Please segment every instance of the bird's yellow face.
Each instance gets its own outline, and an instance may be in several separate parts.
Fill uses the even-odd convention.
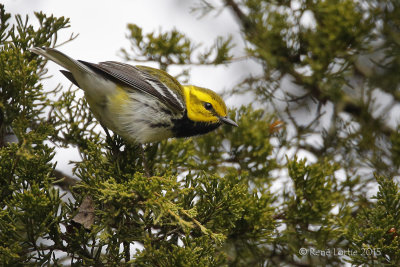
[[[186,102],[187,114],[188,118],[193,121],[199,122],[203,122],[216,123],[220,121],[220,118],[223,118],[227,116],[227,109],[225,104],[221,97],[213,91],[208,89],[190,85],[186,85],[184,88],[184,93]]]

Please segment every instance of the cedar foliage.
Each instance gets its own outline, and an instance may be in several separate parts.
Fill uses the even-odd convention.
[[[349,262],[355,265],[399,266],[400,261],[399,238],[400,196],[398,183],[400,156],[399,126],[386,118],[399,102],[399,53],[400,3],[384,0],[282,1],[240,0],[210,1],[194,1],[194,11],[203,16],[229,8],[240,25],[246,49],[240,52],[262,65],[263,73],[247,77],[229,92],[234,95],[251,92],[258,107],[244,106],[232,110],[230,115],[240,126],[236,129],[222,127],[214,133],[190,139],[173,139],[144,146],[148,178],[138,145],[126,143],[116,135],[109,137],[100,132],[85,100],[76,97],[76,88],[43,89],[40,82],[46,75],[45,61],[26,50],[33,46],[56,46],[57,32],[69,26],[69,20],[35,12],[40,27],[34,29],[28,19],[15,14],[15,23],[10,25],[11,15],[0,4],[0,255],[2,265],[34,264],[69,265],[195,266],[337,266]],[[121,53],[126,60],[155,61],[166,71],[170,65],[182,65],[181,81],[189,79],[190,66],[232,64],[238,59],[232,37],[218,37],[212,47],[204,48],[177,30],[146,33],[136,24],[128,24],[131,49],[122,48]],[[74,178],[61,173],[52,160],[59,147],[77,147],[82,159],[72,162]],[[301,150],[311,153],[316,160],[301,159],[297,155]],[[77,223],[76,215],[93,217],[93,222]],[[313,23],[306,25],[301,22],[305,13],[311,15]],[[283,183],[282,189],[273,191],[274,183]],[[379,188],[373,198],[369,192],[374,186]],[[386,103],[379,99],[382,95],[391,97]],[[308,249],[307,255],[300,255],[300,248]],[[318,144],[310,142],[310,136],[319,140]],[[288,88],[282,86],[282,81],[291,84]],[[323,255],[310,251],[331,252]],[[283,121],[284,128],[274,127]],[[86,213],[81,210],[89,202]]]

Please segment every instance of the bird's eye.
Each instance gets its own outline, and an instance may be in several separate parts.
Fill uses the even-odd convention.
[[[211,111],[213,108],[212,104],[207,102],[204,103],[204,108],[207,110]]]

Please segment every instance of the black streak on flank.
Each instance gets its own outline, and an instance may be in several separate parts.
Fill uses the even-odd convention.
[[[165,108],[161,108],[161,111],[167,114],[167,115],[171,115],[172,116],[173,115],[171,111]]]
[[[149,127],[154,128],[169,128],[171,125],[167,123],[154,123],[149,125],[151,126]]]

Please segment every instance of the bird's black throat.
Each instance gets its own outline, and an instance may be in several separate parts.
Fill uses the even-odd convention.
[[[214,130],[220,126],[222,124],[219,122],[215,123],[203,122],[196,122],[191,120],[187,117],[187,113],[185,112],[184,116],[181,118],[172,120],[173,124],[173,126],[172,130],[174,134],[175,137],[187,137],[204,134]]]

